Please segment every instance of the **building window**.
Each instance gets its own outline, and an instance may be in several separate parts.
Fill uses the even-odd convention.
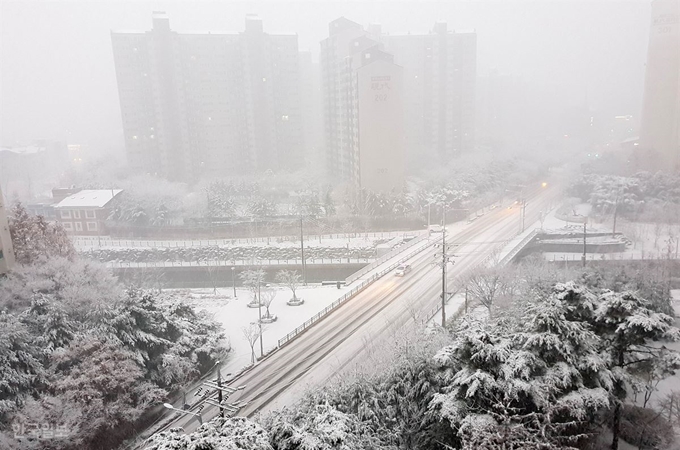
[[[73,218],[76,219],[80,219],[81,217],[80,211],[78,210],[74,210],[73,213]]]
[[[67,222],[63,223],[63,226],[66,231],[72,231],[73,229],[72,224],[70,222]]]
[[[70,219],[71,217],[71,211],[69,210],[61,210],[60,215],[61,218],[64,219]]]
[[[96,218],[96,215],[94,210],[86,210],[85,213],[85,217],[89,219],[93,219]]]
[[[75,230],[78,231],[82,231],[82,222],[76,222],[74,223],[75,227]]]
[[[97,229],[97,223],[95,222],[87,222],[86,224],[88,232],[89,231],[96,231]]]

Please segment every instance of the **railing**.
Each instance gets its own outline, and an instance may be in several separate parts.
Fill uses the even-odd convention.
[[[512,261],[513,258],[532,240],[538,235],[538,230],[534,230],[529,234],[522,239],[512,250],[499,261],[499,265],[505,265]]]
[[[411,240],[404,245],[398,247],[379,258],[375,260],[370,264],[357,271],[345,279],[346,286],[350,284],[376,268],[382,264],[421,242],[429,238],[429,232],[422,235]]]
[[[289,342],[310,327],[323,318],[334,309],[341,305],[361,292],[371,284],[410,258],[424,250],[424,248],[422,248],[412,252],[407,255],[380,272],[375,274],[357,286],[327,307],[325,308],[303,324],[282,338],[278,342],[278,349]]]
[[[131,268],[156,268],[179,267],[219,267],[242,266],[260,266],[283,265],[301,265],[301,259],[248,259],[244,260],[185,261],[152,261],[148,262],[140,261],[111,261],[105,262],[107,267],[116,269]],[[305,258],[305,264],[360,264],[369,263],[374,258],[357,258],[353,257],[345,258]]]

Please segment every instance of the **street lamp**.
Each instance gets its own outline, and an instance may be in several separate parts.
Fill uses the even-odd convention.
[[[176,411],[186,415],[191,415],[196,416],[200,424],[202,424],[202,418],[201,414],[197,413],[194,413],[190,411],[186,411],[181,409],[176,408],[172,405],[168,403],[163,403],[164,407],[168,409]]]
[[[237,298],[235,284],[235,267],[232,266],[231,268],[232,276],[233,294],[233,295],[235,299]]]

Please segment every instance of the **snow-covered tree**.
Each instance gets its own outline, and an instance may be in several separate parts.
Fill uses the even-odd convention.
[[[42,258],[39,264],[25,265],[19,266],[9,274],[0,286],[0,308],[10,311],[22,311],[30,307],[36,294],[48,295],[59,301],[68,313],[80,320],[85,320],[85,316],[90,315],[101,305],[113,305],[118,299],[122,291],[121,287],[108,269],[102,264],[95,261],[79,258],[72,260],[62,257]]]
[[[256,197],[251,200],[248,204],[247,209],[247,214],[254,217],[259,218],[264,218],[272,216],[276,214],[276,205],[271,199],[263,197]]]
[[[507,268],[497,265],[493,266],[480,268],[474,271],[465,279],[464,284],[467,289],[471,299],[477,301],[485,307],[491,316],[496,302],[502,299],[511,299],[516,289],[517,281],[514,275]]]
[[[673,317],[651,310],[647,302],[633,293],[627,292],[620,293],[606,292],[599,297],[599,304],[593,313],[591,322],[594,330],[603,340],[602,350],[607,358],[607,365],[614,375],[613,381],[614,413],[612,429],[613,434],[612,449],[617,450],[620,429],[622,406],[634,382],[632,370],[641,364],[666,365],[668,374],[680,368],[677,355],[670,355],[666,350],[651,344],[659,341],[680,339],[680,331],[673,326]]]
[[[73,259],[76,251],[61,224],[47,222],[43,216],[30,216],[21,203],[15,203],[11,208],[8,219],[10,232],[17,263],[22,264],[32,264],[45,257],[58,256]]]
[[[0,312],[0,381],[0,424],[4,424],[8,414],[22,404],[27,396],[35,394],[38,385],[45,380],[46,372],[42,364],[43,352],[29,332],[28,327],[11,314]]]
[[[206,450],[210,449],[219,450],[274,450],[269,441],[269,437],[265,430],[258,424],[242,417],[236,417],[227,419],[217,418],[200,426],[196,431],[186,435],[181,428],[175,428],[168,431],[159,433],[153,436],[145,450]]]
[[[455,333],[455,343],[439,351],[435,359],[442,371],[444,393],[436,395],[432,405],[457,430],[465,445],[471,446],[481,438],[469,429],[484,424],[480,429],[496,430],[509,422],[519,424],[542,436],[544,442],[558,448],[571,445],[584,438],[590,421],[596,413],[609,405],[608,390],[611,386],[613,377],[600,353],[598,336],[579,320],[569,320],[566,316],[573,306],[555,294],[546,299],[528,303],[521,317],[513,320],[504,319],[487,327],[478,324],[466,325]],[[581,308],[588,308],[586,298],[577,298]]]
[[[260,297],[261,304],[267,309],[263,318],[268,318],[272,317],[269,310],[271,305],[277,294],[276,290],[268,288],[261,290]]]
[[[276,281],[283,284],[291,290],[293,296],[292,301],[297,303],[298,299],[295,292],[301,283],[301,278],[298,272],[294,270],[280,270],[276,275]]]
[[[267,419],[265,425],[270,435],[270,442],[275,450],[378,450],[396,449],[396,447],[384,444],[367,423],[361,421],[354,415],[344,413],[326,403],[316,405],[305,411],[284,411],[275,413]]]
[[[251,269],[243,271],[239,274],[239,278],[241,279],[244,286],[253,293],[253,298],[252,302],[256,303],[261,300],[258,298],[258,293],[265,284],[264,280],[266,275],[263,269],[258,269],[256,270]]]
[[[69,414],[61,416],[59,422],[65,422],[70,430],[76,430],[70,438],[71,442],[82,448],[91,448],[95,442],[102,446],[108,440],[106,436],[120,427],[134,422],[150,406],[164,399],[167,393],[145,379],[145,372],[136,361],[135,355],[110,342],[105,342],[93,336],[80,336],[67,347],[59,349],[53,353],[51,359],[54,367],[52,389],[64,405]]]
[[[251,350],[251,364],[255,364],[255,345],[260,336],[260,329],[258,324],[254,323],[250,323],[248,326],[244,326],[241,330],[244,338],[248,343]]]

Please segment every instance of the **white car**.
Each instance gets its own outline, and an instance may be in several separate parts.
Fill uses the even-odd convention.
[[[412,270],[411,266],[408,264],[405,264],[398,266],[395,272],[395,276],[403,276]]]

